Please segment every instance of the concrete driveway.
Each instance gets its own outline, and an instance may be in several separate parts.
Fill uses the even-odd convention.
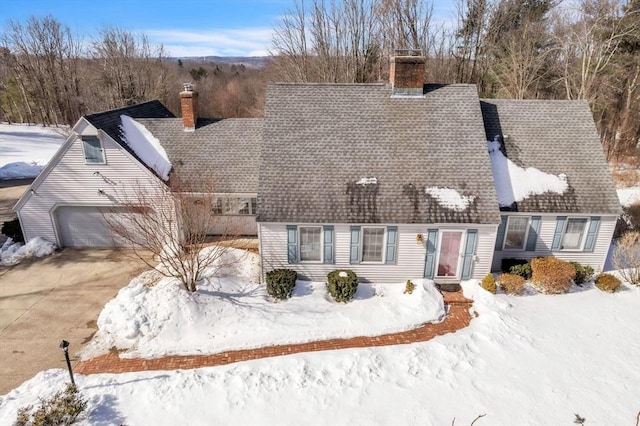
[[[63,352],[58,348],[62,339],[70,341],[70,354],[76,353],[92,336],[96,330],[96,320],[105,303],[115,296],[120,289],[145,268],[126,251],[87,249],[64,249],[50,257],[22,263],[10,268],[0,268],[0,396],[5,394],[42,370],[53,368],[66,368]]]

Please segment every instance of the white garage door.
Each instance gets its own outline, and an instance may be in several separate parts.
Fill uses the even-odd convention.
[[[57,222],[63,247],[105,247],[124,246],[128,245],[123,239],[113,234],[106,223],[103,215],[117,215],[118,213],[109,208],[93,206],[67,206],[63,207],[59,207],[56,211]]]

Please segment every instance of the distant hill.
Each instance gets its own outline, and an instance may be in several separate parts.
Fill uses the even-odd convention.
[[[211,56],[198,56],[194,57],[171,57],[167,59],[175,61],[181,60],[184,62],[194,61],[203,62],[210,62],[228,64],[244,65],[248,67],[259,68],[263,68],[267,65],[268,58],[267,56],[247,57],[233,57]]]

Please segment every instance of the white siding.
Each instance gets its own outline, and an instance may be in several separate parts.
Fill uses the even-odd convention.
[[[426,250],[424,244],[416,243],[416,236],[420,233],[426,236],[427,229],[478,229],[478,239],[476,249],[476,260],[472,271],[473,278],[481,278],[490,271],[491,262],[496,233],[496,225],[478,225],[458,226],[419,224],[398,225],[398,244],[397,263],[393,265],[381,264],[368,264],[364,263],[353,265],[349,263],[350,241],[350,224],[333,224],[335,235],[334,264],[310,263],[289,264],[287,257],[287,235],[285,223],[259,223],[260,251],[262,260],[263,276],[268,271],[278,268],[287,268],[294,269],[302,276],[310,280],[324,281],[328,272],[337,269],[351,269],[361,278],[368,281],[386,283],[397,283],[404,282],[408,279],[422,278],[424,273]]]
[[[143,166],[135,160],[115,142],[102,132],[101,138],[107,164],[85,164],[81,140],[77,138],[60,148],[66,150],[40,182],[36,181],[33,186],[35,193],[28,194],[19,212],[21,222],[26,241],[38,236],[61,245],[57,230],[55,209],[60,206],[112,206],[117,195],[137,186],[148,187],[156,185],[157,179]],[[99,190],[104,191],[104,195],[99,194]]]
[[[600,225],[593,252],[573,251],[556,251],[552,252],[551,248],[556,226],[556,214],[552,215],[541,215],[541,223],[535,251],[513,250],[509,250],[495,251],[494,259],[492,265],[492,271],[500,271],[502,259],[507,258],[530,259],[543,256],[553,256],[568,261],[575,261],[584,265],[588,265],[599,271],[603,270],[604,265],[613,234],[616,222],[616,217],[612,216],[601,216]],[[562,216],[587,218],[600,215],[572,215],[562,214]]]

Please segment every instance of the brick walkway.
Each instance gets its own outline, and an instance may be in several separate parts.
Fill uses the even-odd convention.
[[[448,314],[444,321],[434,324],[429,323],[412,330],[373,337],[359,337],[344,339],[335,339],[298,344],[273,346],[253,349],[231,351],[210,355],[178,356],[171,356],[153,359],[123,359],[114,354],[108,354],[84,361],[78,363],[74,371],[81,374],[114,373],[155,370],[189,369],[210,366],[224,365],[237,362],[297,353],[349,348],[356,348],[404,344],[426,341],[438,336],[456,331],[469,325],[471,318],[469,311],[472,302],[464,297],[461,292],[444,292],[443,296],[448,309]]]

